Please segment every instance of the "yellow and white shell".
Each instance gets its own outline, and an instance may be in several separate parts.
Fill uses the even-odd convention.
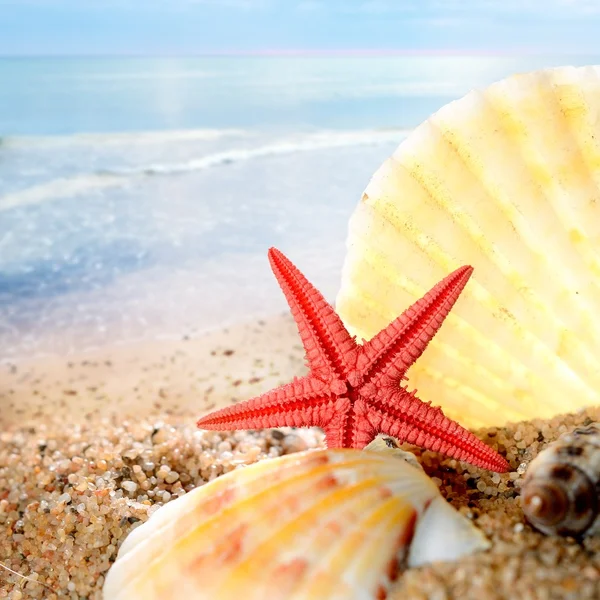
[[[472,264],[475,273],[438,335],[409,374],[411,385],[418,388],[421,396],[441,405],[448,416],[472,428],[537,417],[545,418],[600,402],[600,129],[600,67],[573,68],[566,67],[510,77],[444,107],[416,129],[374,175],[350,221],[341,288],[337,298],[337,310],[353,335],[369,340],[445,274],[464,264]]]
[[[105,580],[104,600],[164,600],[185,598],[218,600],[302,600],[366,600],[384,597],[403,565],[417,565],[436,560],[450,560],[489,546],[485,537],[473,524],[448,504],[422,470],[388,452],[328,449],[300,453],[264,461],[229,473],[165,505],[128,536]]]

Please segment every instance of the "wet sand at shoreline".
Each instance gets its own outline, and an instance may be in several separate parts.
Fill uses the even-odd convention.
[[[243,323],[224,329],[178,339],[145,341],[95,349],[77,355],[46,357],[29,360],[0,362],[0,425],[5,426],[25,421],[42,419],[48,414],[68,416],[69,421],[78,422],[101,416],[148,416],[154,413],[180,414],[194,412],[198,414],[229,403],[259,394],[304,372],[304,354],[293,319],[288,314]]]

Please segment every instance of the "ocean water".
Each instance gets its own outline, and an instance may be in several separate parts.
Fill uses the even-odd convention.
[[[150,338],[180,336],[287,309],[269,268],[265,253],[271,245],[281,248],[332,301],[339,283],[347,221],[371,175],[412,128],[449,101],[510,74],[554,65],[597,63],[596,57],[409,56],[314,57],[114,58],[78,58],[0,59],[0,359],[79,351],[94,346]]]

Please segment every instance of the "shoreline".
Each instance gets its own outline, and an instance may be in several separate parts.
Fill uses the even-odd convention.
[[[249,398],[288,381],[304,372],[304,354],[293,319],[284,314],[240,323],[232,326],[178,339],[143,341],[101,347],[68,356],[49,356],[19,361],[5,360],[0,363],[0,424],[3,428],[43,419],[49,415],[63,415],[73,422],[80,422],[100,417],[148,415],[165,412],[174,416],[195,411],[198,415],[233,402]]]

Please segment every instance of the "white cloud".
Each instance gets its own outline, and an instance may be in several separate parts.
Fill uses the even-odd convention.
[[[346,2],[347,8],[369,13],[383,13],[428,14],[442,17],[446,15],[476,16],[501,14],[528,15],[536,14],[548,16],[579,16],[600,13],[600,0],[594,0],[363,0],[355,3]]]

